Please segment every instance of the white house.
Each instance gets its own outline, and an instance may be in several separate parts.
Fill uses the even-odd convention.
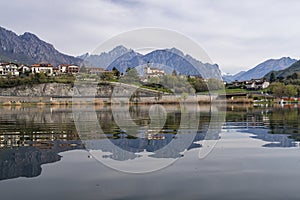
[[[0,63],[0,76],[6,76],[10,75],[11,76],[19,76],[18,65],[13,63]]]
[[[62,64],[58,66],[60,74],[61,73],[71,74],[75,74],[79,73],[80,67],[75,65],[68,65]]]
[[[265,88],[269,87],[270,83],[267,81],[259,79],[254,79],[250,81],[247,81],[245,85],[246,87],[246,89],[251,90],[265,89]]]
[[[270,86],[270,82],[266,81],[264,81],[262,82],[257,84],[258,86],[259,87],[263,89],[268,88]]]
[[[53,73],[53,66],[50,64],[46,63],[43,63],[39,64],[35,64],[31,66],[31,70],[33,74],[42,73],[44,73],[51,76]]]
[[[147,67],[144,68],[144,77],[147,78],[157,77],[165,75],[165,74],[164,70],[163,70],[156,68],[151,68],[149,63],[148,62]]]

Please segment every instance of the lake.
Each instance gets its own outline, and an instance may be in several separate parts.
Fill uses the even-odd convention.
[[[187,105],[156,105],[130,106],[118,105],[109,107],[105,106],[90,107],[77,105],[73,107],[68,106],[40,107],[0,107],[0,193],[1,199],[102,199],[295,199],[299,199],[300,167],[300,151],[299,147],[300,133],[300,107],[259,107],[235,105],[203,105],[199,106]]]

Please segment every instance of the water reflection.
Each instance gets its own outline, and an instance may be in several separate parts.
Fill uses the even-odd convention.
[[[300,112],[300,108],[294,108],[289,107],[281,108],[276,107],[272,108],[263,108],[241,107],[228,108],[227,115],[226,124],[224,128],[225,129],[231,130],[235,129],[241,132],[249,133],[253,134],[252,138],[259,139],[268,142],[264,147],[298,147],[300,138],[300,117],[299,119]]]
[[[110,167],[117,170],[133,173],[141,173],[153,171],[163,168],[171,164],[177,159],[183,156],[183,152],[202,147],[199,141],[210,140],[217,140],[221,131],[221,122],[217,115],[212,114],[221,112],[217,112],[217,108],[207,106],[200,108],[194,105],[166,106],[162,108],[158,105],[131,106],[125,105],[116,107],[106,107],[100,110],[95,111],[89,107],[77,110],[73,110],[77,129],[84,144],[93,157]],[[207,149],[206,154],[214,146],[206,146],[200,149]],[[215,116],[214,121],[211,120]]]
[[[59,153],[76,149],[84,149],[84,144],[80,141],[82,139],[95,149],[105,152],[102,157],[109,159],[120,161],[127,161],[142,157],[145,152],[157,152],[148,156],[154,158],[178,158],[182,156],[183,151],[194,149],[201,149],[201,142],[206,136],[208,129],[212,125],[211,120],[212,109],[219,109],[208,106],[201,106],[199,112],[199,119],[198,128],[193,136],[187,132],[178,131],[182,114],[176,106],[167,106],[166,122],[162,125],[162,129],[158,132],[154,134],[145,128],[139,129],[136,135],[130,134],[116,123],[110,107],[102,107],[96,109],[96,113],[97,119],[104,133],[92,132],[87,132],[87,138],[80,138],[76,130],[73,117],[72,110],[70,107],[64,107],[24,108],[22,107],[0,108],[0,180],[22,177],[33,177],[41,175],[41,165],[48,163],[56,162],[60,160]],[[262,147],[298,147],[300,138],[300,127],[299,108],[264,108],[242,107],[233,106],[226,109],[226,124],[219,124],[218,121],[214,121],[216,130],[221,125],[223,130],[230,132],[237,130],[240,132],[251,133],[253,138],[268,142]],[[129,114],[136,124],[142,127],[146,127],[151,121],[149,114],[149,107],[145,106],[131,106]],[[171,151],[159,151],[169,144],[173,141],[180,142],[184,142],[185,140],[190,141],[189,146],[185,147],[178,145]],[[116,149],[112,149],[104,139],[108,139],[110,143],[123,150],[121,154]],[[216,131],[211,136],[213,140],[219,140],[219,131]],[[120,116],[125,119],[127,116]]]
[[[58,162],[61,158],[58,153],[75,149],[79,149],[82,148],[82,144],[78,141],[71,141],[67,142],[57,141],[52,142],[40,142],[32,143],[32,146],[28,146],[26,147],[22,146],[17,148],[5,148],[0,150],[0,180],[22,177],[35,177],[40,175],[42,170],[41,165],[48,163]]]
[[[198,148],[202,146],[196,142],[204,139],[210,120],[209,109],[207,108],[201,111],[198,125],[197,123],[198,130],[193,127],[185,126],[185,130],[180,130],[180,125],[182,122],[180,107],[172,106],[166,107],[167,111],[166,119],[161,129],[153,125],[150,129],[145,128],[151,121],[149,115],[150,106],[132,106],[130,109],[130,118],[138,125],[138,129],[136,131],[131,127],[126,127],[126,129],[121,129],[114,118],[111,109],[109,108],[105,110],[97,111],[97,115],[101,127],[104,133],[113,145],[120,148],[125,151],[113,151],[117,148],[111,148],[111,145],[106,143],[105,141],[94,140],[89,142],[93,150],[100,149],[104,152],[109,152],[111,153],[108,157],[112,159],[121,161],[141,157],[138,153],[145,152],[156,152],[149,156],[151,157],[160,158],[177,158],[182,156],[181,152],[194,148]],[[188,146],[178,144],[170,151],[158,151],[168,145],[175,140],[182,143],[188,140]],[[118,114],[121,119],[127,120],[128,116],[120,110]],[[194,135],[192,135],[192,131],[196,131]]]
[[[83,145],[80,141],[75,129],[72,118],[72,114],[69,109],[64,108],[60,109],[46,108],[41,109],[35,108],[6,108],[1,109],[0,122],[0,180],[22,177],[34,177],[41,174],[41,165],[59,161],[61,158],[58,153],[75,149],[82,149]]]

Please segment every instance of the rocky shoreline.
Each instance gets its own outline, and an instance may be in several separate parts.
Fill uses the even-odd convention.
[[[233,100],[217,99],[217,96],[200,95],[192,96],[185,96],[165,95],[155,91],[142,89],[138,92],[142,95],[135,99],[131,99],[132,91],[136,90],[136,86],[122,85],[119,83],[111,83],[98,85],[94,83],[94,85],[83,83],[85,84],[77,84],[74,86],[73,84],[51,83],[42,83],[44,84],[26,85],[9,88],[0,88],[0,105],[5,106],[18,106],[31,103],[43,105],[43,104],[56,105],[85,104],[124,104],[128,103],[151,104],[157,103],[160,104],[179,104],[180,102],[191,103],[208,104],[213,102],[218,103],[233,103],[252,104],[254,100],[245,98]],[[112,95],[120,95],[112,97]]]

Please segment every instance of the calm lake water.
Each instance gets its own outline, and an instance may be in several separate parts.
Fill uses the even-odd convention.
[[[121,106],[88,108],[79,107],[50,107],[32,108],[10,107],[0,108],[0,196],[2,200],[11,199],[124,199],[299,199],[300,169],[300,151],[299,147],[300,133],[300,108],[291,107],[263,108],[236,106],[219,107],[215,106],[200,106],[198,110],[191,106],[186,106],[181,110],[179,106],[131,106],[129,110]]]

